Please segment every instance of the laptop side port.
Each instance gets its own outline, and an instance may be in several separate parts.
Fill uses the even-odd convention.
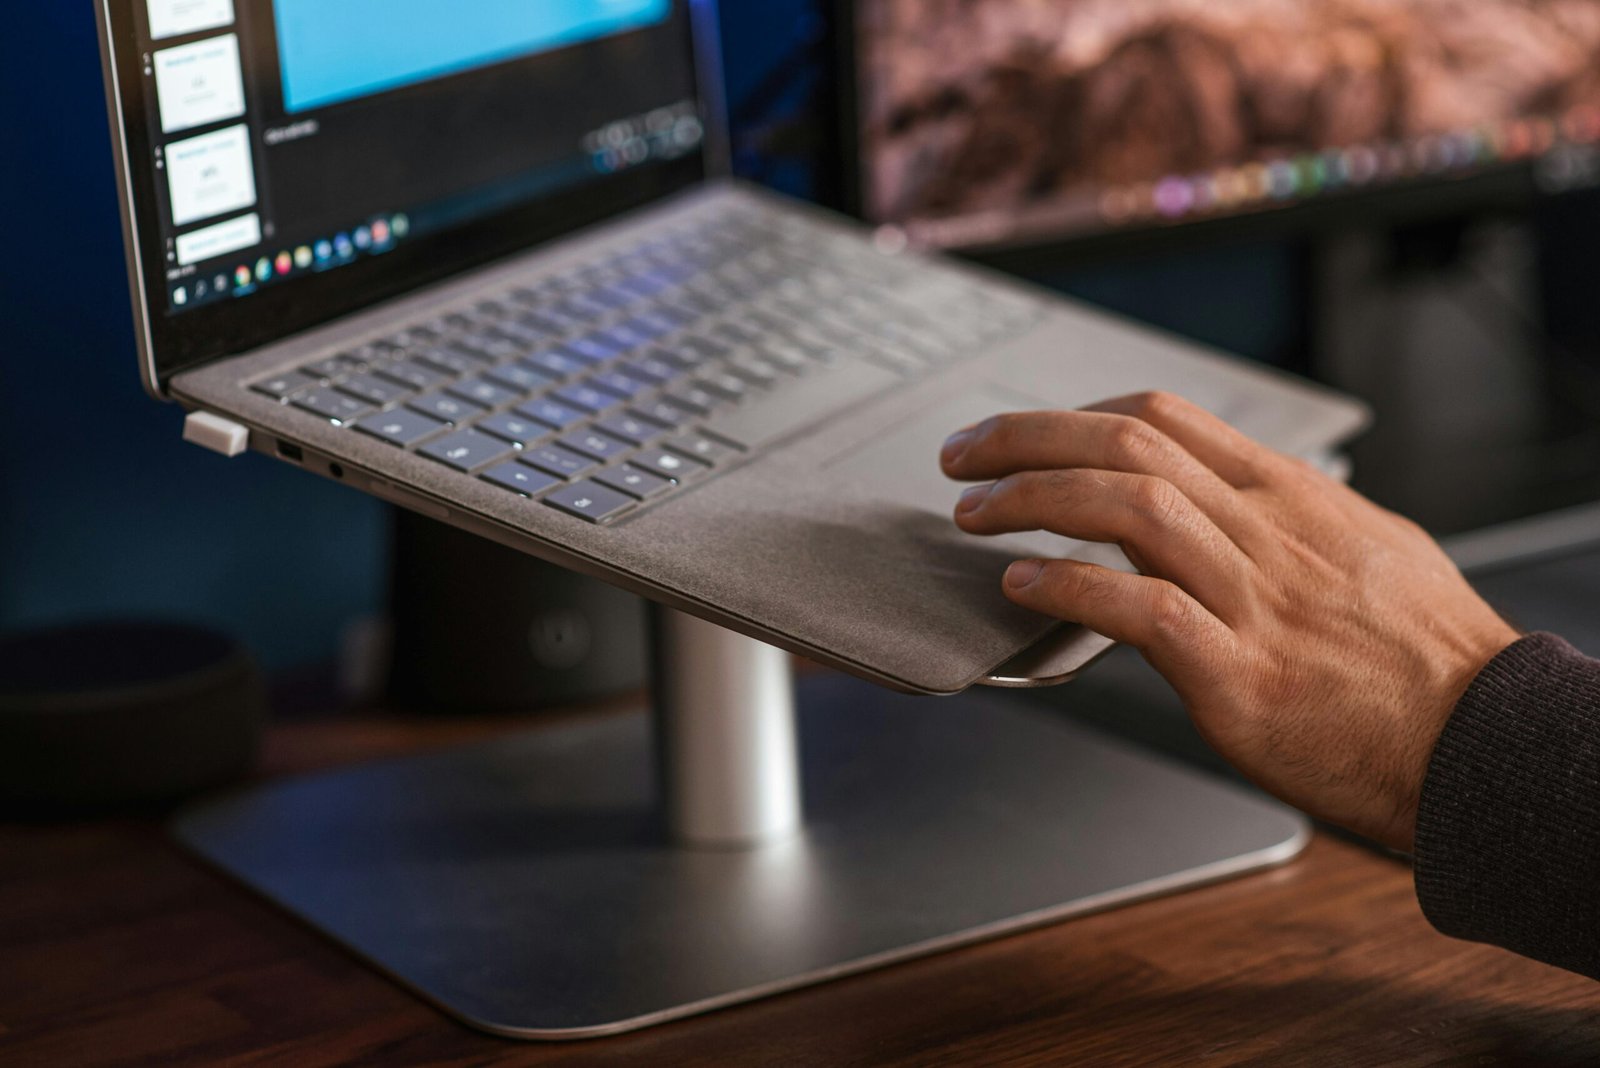
[[[303,462],[303,451],[299,446],[283,440],[278,440],[276,447],[277,454],[280,458],[297,463]]]

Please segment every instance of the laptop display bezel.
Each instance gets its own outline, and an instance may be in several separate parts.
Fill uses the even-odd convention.
[[[699,150],[682,158],[642,167],[526,203],[317,278],[315,283],[270,287],[244,298],[168,316],[157,198],[161,195],[155,170],[132,163],[150,159],[153,142],[143,72],[132,0],[100,0],[99,28],[142,380],[150,394],[166,400],[166,384],[173,375],[225,357],[253,351],[354,312],[463,273],[668,196],[726,171],[725,134],[722,128],[715,0],[688,0],[690,31],[683,45],[692,56],[707,135]]]

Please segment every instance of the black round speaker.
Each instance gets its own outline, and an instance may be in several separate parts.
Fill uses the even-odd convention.
[[[266,713],[266,697],[260,672],[246,648],[225,635],[192,625],[129,621],[70,626],[0,638],[0,806],[8,815],[37,816],[79,815],[170,800],[229,781],[252,767]]]
[[[647,679],[646,604],[638,597],[423,516],[401,511],[395,518],[390,603],[393,642],[384,704],[400,710],[440,713],[535,711],[601,699],[643,688]]]

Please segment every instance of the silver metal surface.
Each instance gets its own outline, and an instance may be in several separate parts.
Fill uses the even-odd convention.
[[[111,28],[111,0],[100,0],[96,19],[112,144],[119,203],[141,381],[147,393],[158,401],[168,399],[162,392],[156,367],[146,291],[144,266],[139,238],[140,228],[128,157],[126,126],[120,81],[116,68],[116,47]]]
[[[278,440],[296,445],[303,466],[420,510],[447,522],[785,649],[900,690],[928,693],[959,693],[1041,639],[1055,624],[1006,601],[999,577],[1018,551],[1099,561],[1118,552],[1033,533],[978,539],[956,530],[948,518],[959,489],[937,470],[938,447],[950,430],[1005,408],[1070,408],[1141,389],[1166,388],[1185,393],[1253,435],[1284,451],[1311,452],[1344,438],[1366,418],[1359,406],[1271,371],[1247,366],[962,264],[932,258],[916,264],[917,275],[980,287],[1040,318],[1017,336],[836,412],[765,450],[728,459],[682,494],[603,526],[586,524],[428,459],[342,428],[244,388],[246,382],[389,335],[397,323],[422,321],[596,259],[725,210],[759,214],[771,224],[831,244],[871,245],[861,227],[735,182],[713,182],[515,258],[296,336],[275,347],[176,375],[170,387],[185,404],[227,416],[252,427],[252,447],[275,454]]]
[[[1000,689],[1033,689],[1051,687],[1070,682],[1089,668],[1116,645],[1114,641],[1081,627],[1064,626],[1055,630],[1033,646],[990,672],[979,684]]]
[[[1447,538],[1442,545],[1459,568],[1468,574],[1498,569],[1560,555],[1600,543],[1600,504],[1586,504]]]
[[[831,674],[802,679],[800,695],[807,820],[804,831],[757,850],[681,849],[669,842],[657,813],[648,715],[614,717],[266,786],[193,810],[176,821],[176,834],[195,850],[449,1013],[480,1029],[519,1038],[583,1038],[630,1030],[1281,863],[1302,849],[1309,831],[1303,818],[1255,795],[1110,742],[995,693],[933,701],[896,695]]]
[[[793,836],[802,826],[799,756],[795,724],[795,692],[790,657],[782,651],[697,618],[665,608],[656,608],[653,620],[654,662],[654,702],[664,814],[673,840],[690,847],[751,847]]]

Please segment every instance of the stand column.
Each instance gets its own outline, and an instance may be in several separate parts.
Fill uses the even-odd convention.
[[[663,813],[673,839],[684,846],[708,848],[754,848],[798,833],[802,820],[799,757],[796,733],[794,683],[789,655],[769,645],[670,609],[655,608],[652,619],[654,707]]]

